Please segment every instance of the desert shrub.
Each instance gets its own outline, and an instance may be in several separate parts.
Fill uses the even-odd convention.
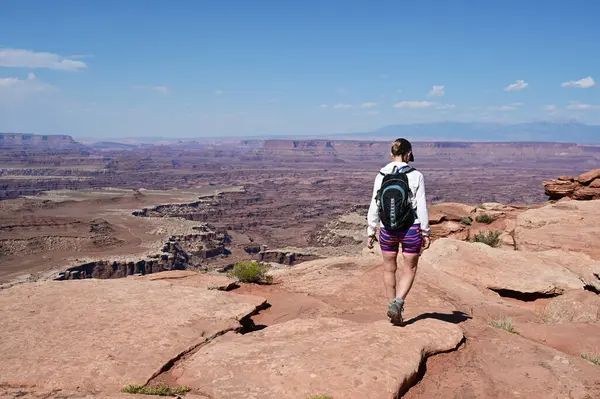
[[[125,393],[138,394],[148,395],[165,396],[173,396],[182,395],[190,391],[190,388],[186,386],[172,388],[165,385],[162,385],[158,387],[149,387],[134,385],[128,385],[121,390]]]
[[[245,283],[266,283],[270,284],[272,281],[272,276],[268,275],[267,272],[269,268],[267,265],[260,263],[256,261],[244,261],[235,265],[233,269],[230,274],[234,277],[239,281]]]
[[[471,242],[478,242],[483,243],[492,247],[498,247],[500,243],[500,239],[501,231],[488,231],[487,233],[483,232],[479,232],[471,239],[467,239]]]
[[[493,216],[492,216],[488,214],[484,214],[476,216],[476,221],[480,223],[491,224],[494,220]]]
[[[463,217],[462,219],[461,217],[460,223],[464,225],[470,226],[472,223],[473,219],[470,217]]]
[[[518,334],[519,334],[519,332],[515,330],[513,325],[511,319],[507,318],[500,318],[500,319],[488,321],[488,324],[493,327],[497,328],[502,329],[511,333]]]
[[[585,359],[595,364],[600,366],[600,353],[588,353],[586,352],[581,355],[583,359]]]

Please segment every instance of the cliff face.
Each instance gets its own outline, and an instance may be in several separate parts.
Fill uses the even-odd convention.
[[[80,145],[71,136],[65,135],[44,135],[28,134],[6,133],[0,133],[0,147],[5,148],[15,147],[34,148],[56,148],[75,147]]]

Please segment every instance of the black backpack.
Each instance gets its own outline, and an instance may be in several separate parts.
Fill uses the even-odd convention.
[[[416,218],[412,205],[410,197],[411,194],[407,174],[415,170],[415,169],[408,166],[399,171],[396,165],[391,174],[379,173],[384,176],[380,188],[377,193],[376,200],[380,220],[387,231],[404,229],[410,227],[414,222]]]

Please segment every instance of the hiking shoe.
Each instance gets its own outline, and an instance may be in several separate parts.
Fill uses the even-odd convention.
[[[401,298],[395,298],[388,303],[388,308],[387,315],[391,320],[392,324],[398,325],[402,323],[403,319],[402,315],[404,302]]]

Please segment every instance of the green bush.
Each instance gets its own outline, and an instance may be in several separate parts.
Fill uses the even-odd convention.
[[[511,333],[515,334],[519,334],[519,332],[515,330],[513,325],[511,319],[505,318],[499,318],[501,319],[488,321],[488,324],[493,327],[497,328],[502,329]]]
[[[138,394],[148,395],[167,396],[173,396],[182,395],[190,391],[190,388],[186,386],[181,387],[171,388],[165,385],[162,385],[158,387],[149,387],[133,385],[128,385],[121,390],[125,393]]]
[[[272,276],[268,275],[267,272],[269,268],[267,265],[260,263],[256,261],[244,261],[235,265],[232,271],[231,270],[231,275],[241,282],[246,283],[265,283],[269,284],[272,283]]]
[[[480,223],[491,224],[494,220],[493,216],[492,216],[488,214],[481,214],[483,215],[479,215],[476,217],[476,221]]]
[[[471,217],[465,217],[461,218],[460,222],[464,225],[470,226],[472,224],[473,220]]]
[[[582,356],[582,358],[587,360],[595,364],[600,366],[600,353],[584,353],[580,356]]]
[[[500,239],[501,231],[488,231],[487,234],[483,232],[479,232],[471,239],[467,239],[468,241],[473,242],[478,242],[483,243],[492,247],[498,247],[500,244]]]

